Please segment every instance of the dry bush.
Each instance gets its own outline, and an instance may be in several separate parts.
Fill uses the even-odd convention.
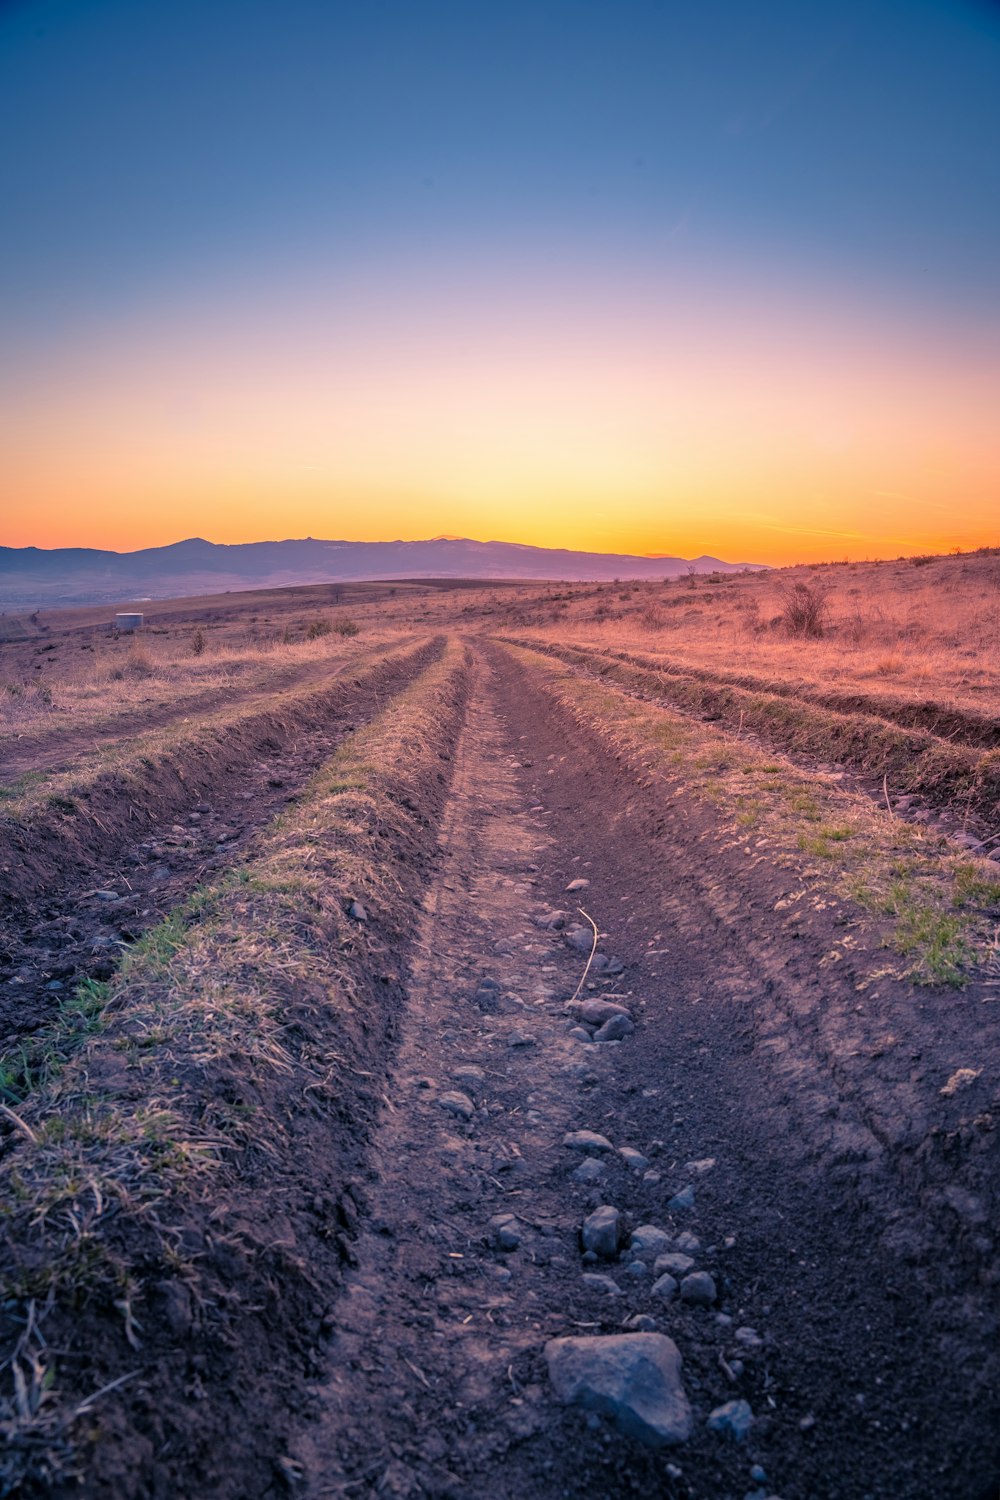
[[[145,651],[138,647],[132,647],[121,664],[110,671],[110,680],[117,681],[129,680],[136,681],[148,679],[156,675],[157,668],[151,657]]]
[[[206,639],[203,631],[199,628],[193,634],[191,640],[191,653],[195,656],[199,656],[203,654],[206,646]]]
[[[353,619],[347,618],[341,618],[336,621],[333,628],[339,635],[350,638],[359,635],[360,627]]]
[[[328,620],[320,618],[311,622],[306,631],[306,638],[310,640],[315,640],[330,633],[332,627]]]
[[[669,622],[669,616],[662,606],[654,602],[648,605],[640,614],[640,620],[645,629],[658,630],[665,628]]]
[[[830,588],[820,582],[808,583],[802,579],[780,588],[782,622],[788,634],[797,637],[820,638],[824,633],[828,619]]]

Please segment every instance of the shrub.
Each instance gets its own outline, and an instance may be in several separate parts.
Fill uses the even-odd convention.
[[[344,637],[353,637],[359,634],[360,628],[358,624],[353,620],[349,618],[343,618],[336,621],[334,628],[338,634]]]
[[[781,613],[782,624],[790,635],[801,637],[819,637],[823,635],[827,621],[829,587],[818,582],[810,583],[799,579],[793,584],[786,584],[781,591],[782,604]]]
[[[199,628],[194,631],[191,640],[191,651],[193,655],[200,656],[205,651],[206,642],[204,632]]]
[[[312,640],[322,637],[330,633],[331,626],[329,621],[321,618],[311,622],[307,628],[306,635],[307,639]]]

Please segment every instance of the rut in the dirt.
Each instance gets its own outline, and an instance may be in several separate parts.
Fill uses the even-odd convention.
[[[326,1374],[315,1390],[314,1417],[292,1444],[294,1472],[309,1495],[592,1497],[615,1495],[853,1500],[984,1500],[1000,1471],[991,1293],[975,1290],[978,1322],[960,1313],[965,1262],[950,1266],[933,1224],[917,1258],[893,1250],[886,1226],[914,1223],[915,1204],[852,1100],[774,999],[780,989],[792,1010],[807,955],[764,973],[738,920],[723,921],[725,865],[708,840],[708,821],[685,809],[686,839],[665,839],[658,800],[500,650],[481,658],[441,836],[442,862],[426,898],[395,1069],[369,1162],[368,1214],[353,1248],[357,1263],[334,1309]],[[650,1447],[618,1399],[604,1398],[602,1415],[558,1400],[573,1397],[552,1360],[555,1339],[667,1334],[679,1351],[691,1433],[675,1447]],[[599,1011],[566,1013],[588,955],[571,930],[593,917],[603,937],[582,994],[630,1018],[621,1040],[597,1041]]]

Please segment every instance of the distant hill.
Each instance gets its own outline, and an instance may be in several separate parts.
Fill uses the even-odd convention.
[[[431,577],[570,581],[677,577],[691,570],[733,572],[761,565],[728,563],[705,556],[690,562],[678,557],[649,557],[542,548],[505,542],[442,538],[421,541],[361,542],[307,539],[225,545],[196,538],[165,546],[125,553],[81,548],[42,549],[0,547],[0,609],[110,602],[139,597],[164,598],[232,590],[326,582]]]

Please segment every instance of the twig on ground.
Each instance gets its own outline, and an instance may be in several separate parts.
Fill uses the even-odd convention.
[[[599,936],[597,926],[585,910],[578,908],[579,913],[589,922],[593,930],[593,941],[591,951],[579,982],[575,991],[568,1004],[572,1004],[578,997],[587,978],[596,950]]]

